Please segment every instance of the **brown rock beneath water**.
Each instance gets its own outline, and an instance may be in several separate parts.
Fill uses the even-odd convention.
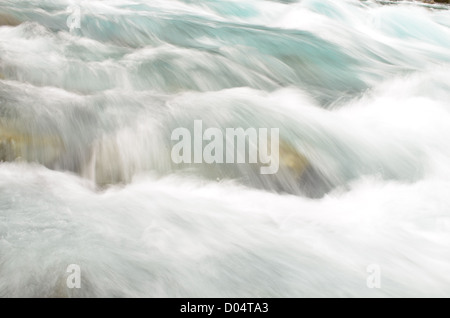
[[[422,0],[422,2],[430,4],[439,3],[445,3],[449,4],[450,2],[450,0]]]
[[[16,26],[20,24],[22,22],[17,19],[16,18],[9,15],[0,13],[0,26]]]
[[[48,165],[55,161],[65,150],[63,142],[59,136],[45,135],[34,135],[15,128],[14,125],[8,125],[6,120],[0,117],[0,162],[9,162],[14,161],[20,158],[26,161],[35,161],[45,165]]]
[[[281,141],[279,147],[279,154],[281,167],[282,166],[288,167],[292,172],[298,176],[301,176],[305,170],[309,165],[308,159],[302,154],[297,151],[294,147],[289,144],[285,142]]]

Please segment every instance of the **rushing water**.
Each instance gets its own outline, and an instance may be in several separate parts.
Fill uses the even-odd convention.
[[[340,0],[269,1],[259,0],[106,0],[102,1],[30,0],[2,0],[0,4],[0,93],[0,203],[0,296],[160,297],[437,296],[450,296],[450,13],[447,6],[405,2],[381,3],[372,1]],[[280,171],[274,175],[261,175],[253,164],[175,164],[171,159],[171,132],[178,127],[193,128],[194,120],[202,120],[204,127],[280,128]],[[68,264],[78,264],[81,269],[81,289],[66,287]],[[381,288],[367,288],[370,265],[380,269]]]

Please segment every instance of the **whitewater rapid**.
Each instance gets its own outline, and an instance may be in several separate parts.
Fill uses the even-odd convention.
[[[5,0],[0,7],[0,69],[0,160],[0,232],[0,297],[10,297],[447,297],[450,292],[450,79],[450,13],[447,6],[408,2],[385,3],[351,0],[255,1],[205,1],[159,0],[57,1]],[[252,164],[175,164],[171,157],[171,132],[178,127],[193,129],[194,120],[202,120],[205,127],[279,128],[283,146],[278,174],[262,176]],[[81,288],[67,288],[68,265],[77,263],[81,270]],[[80,28],[70,29],[67,22],[75,7],[80,9]],[[368,285],[373,265],[381,271],[379,289]],[[305,173],[291,160],[308,160]]]

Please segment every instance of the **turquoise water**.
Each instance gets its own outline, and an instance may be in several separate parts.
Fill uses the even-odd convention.
[[[0,296],[139,297],[252,297],[349,296],[380,297],[405,296],[445,296],[449,294],[450,191],[450,27],[448,6],[407,2],[343,1],[184,0],[48,1],[1,1],[0,7],[0,63],[0,161],[0,230]],[[233,128],[279,128],[282,149],[278,174],[262,176],[253,164],[175,164],[171,159],[171,132],[180,126],[193,130],[193,120],[202,120],[204,127]],[[80,264],[82,287],[77,289],[66,288],[67,265]],[[381,267],[381,288],[369,289],[366,283],[370,263]],[[69,24],[79,11],[79,28]]]

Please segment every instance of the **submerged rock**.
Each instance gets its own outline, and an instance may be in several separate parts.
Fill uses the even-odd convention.
[[[16,26],[22,23],[15,17],[2,13],[0,13],[0,26]]]
[[[421,1],[428,4],[443,3],[448,3],[446,4],[450,3],[450,0],[423,0]]]
[[[31,162],[37,162],[46,166],[50,166],[54,164],[64,151],[64,146],[62,141],[59,137],[55,136],[35,135],[17,130],[4,124],[3,125],[0,119],[0,161],[14,161],[18,159],[22,159]]]
[[[297,176],[301,176],[310,164],[308,160],[304,155],[300,153],[293,147],[289,144],[285,142],[281,141],[280,144],[280,148],[279,152],[280,158],[280,165],[288,168]]]
[[[144,154],[130,154],[128,149],[115,138],[100,138],[80,148],[65,143],[59,135],[20,126],[11,121],[0,117],[0,162],[9,162],[20,160],[42,164],[50,169],[71,171],[95,182],[98,186],[102,187],[110,185],[130,182],[135,174],[144,170],[153,170],[169,173],[183,170],[190,171],[209,179],[229,179],[240,180],[248,186],[288,193],[304,195],[314,198],[319,198],[330,191],[332,187],[305,155],[295,147],[285,140],[281,140],[279,146],[279,171],[274,174],[264,175],[260,174],[260,164],[251,164],[231,165],[219,164],[213,165],[204,163],[198,165],[174,166],[163,169],[156,163],[152,164],[148,163]]]
[[[9,138],[1,138],[0,136],[0,162],[7,161],[11,161],[15,159],[15,155],[16,153],[15,148],[15,144],[13,140]]]

